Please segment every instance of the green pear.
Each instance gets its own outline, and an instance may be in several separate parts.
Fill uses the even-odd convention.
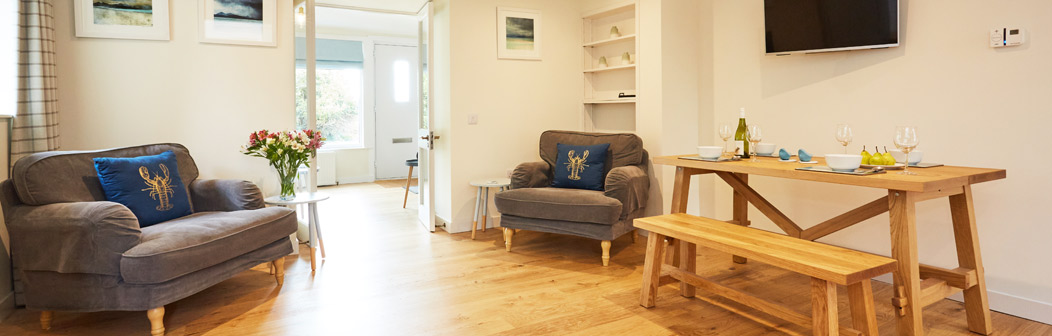
[[[883,154],[884,158],[884,164],[887,165],[895,165],[896,161],[892,155],[887,151],[886,146],[884,147],[885,153]]]
[[[865,145],[861,153],[862,158],[861,163],[862,164],[869,164],[870,160],[872,156],[867,150],[866,152]]]
[[[883,165],[885,164],[884,160],[884,156],[879,152],[879,148],[877,148],[871,157],[868,164],[873,165]]]

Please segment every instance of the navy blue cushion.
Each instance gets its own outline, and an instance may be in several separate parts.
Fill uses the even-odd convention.
[[[557,143],[557,157],[552,186],[559,188],[568,188],[598,190],[603,190],[604,183],[604,166],[607,153],[610,143],[587,146],[580,146]]]
[[[188,193],[179,175],[175,153],[170,151],[156,155],[127,158],[94,158],[94,163],[107,200],[125,205],[138,219],[140,228],[191,214],[191,206]]]

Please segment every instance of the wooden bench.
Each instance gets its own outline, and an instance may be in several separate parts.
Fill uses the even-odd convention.
[[[800,326],[813,328],[815,335],[878,335],[870,278],[894,271],[897,263],[893,259],[750,228],[712,219],[683,214],[673,214],[636,219],[634,225],[649,232],[640,303],[645,308],[654,307],[657,289],[664,282],[680,281],[681,295],[693,298],[695,288],[700,288]],[[812,314],[810,318],[786,307],[722,285],[695,274],[697,245],[703,246],[761,262],[811,277]],[[836,285],[844,285],[848,287],[853,325],[854,329],[838,327]],[[666,238],[680,252],[671,265],[666,264],[664,254]]]

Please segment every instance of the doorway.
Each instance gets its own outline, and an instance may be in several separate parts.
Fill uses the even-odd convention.
[[[309,171],[312,191],[320,185],[360,183],[388,180],[414,184],[416,176],[426,182],[431,168],[431,140],[438,137],[419,135],[429,134],[427,118],[429,76],[420,71],[432,56],[426,47],[430,40],[431,5],[422,0],[417,0],[418,11],[377,10],[329,4],[317,4],[311,0],[294,1],[296,14],[297,104],[297,127],[319,129],[328,140]],[[434,189],[422,184],[420,188],[412,188],[413,193],[424,191],[424,198],[412,196],[415,207],[407,206],[407,212],[418,212],[423,225],[434,232],[433,197],[427,197]]]

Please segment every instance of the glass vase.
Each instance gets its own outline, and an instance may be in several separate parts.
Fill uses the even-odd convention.
[[[295,170],[283,171],[280,169],[278,169],[279,180],[280,186],[280,193],[279,198],[284,201],[290,201],[296,198],[295,184],[295,180],[298,172]]]

